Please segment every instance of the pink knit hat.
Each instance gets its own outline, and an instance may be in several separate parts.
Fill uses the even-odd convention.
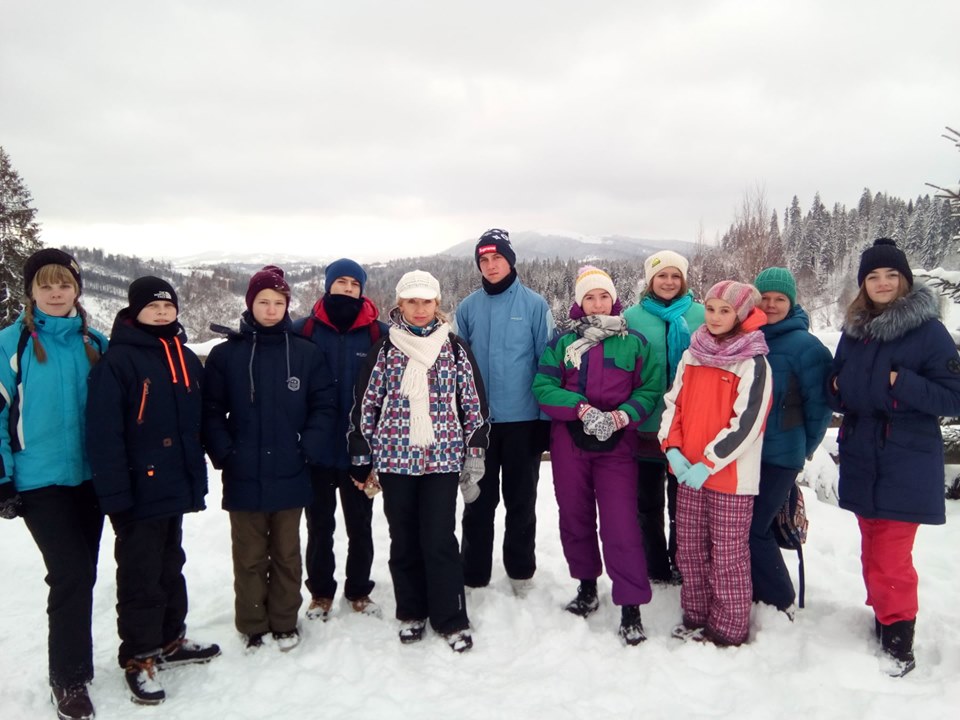
[[[730,280],[726,280],[717,283],[709,289],[705,297],[704,302],[714,299],[718,299],[730,304],[735,310],[738,318],[742,323],[761,300],[760,293],[754,286]]]

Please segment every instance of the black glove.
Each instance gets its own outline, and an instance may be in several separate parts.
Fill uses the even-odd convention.
[[[7,519],[13,519],[18,516],[22,502],[21,498],[12,482],[0,483],[0,518]]]

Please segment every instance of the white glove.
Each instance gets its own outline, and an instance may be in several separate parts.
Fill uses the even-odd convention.
[[[578,416],[583,424],[585,433],[591,435],[596,436],[601,427],[604,423],[604,413],[596,408],[588,404],[584,404],[578,413]],[[602,440],[607,438],[599,438]]]

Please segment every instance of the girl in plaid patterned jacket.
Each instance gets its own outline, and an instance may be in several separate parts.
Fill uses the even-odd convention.
[[[369,493],[382,486],[385,512],[390,529],[391,542],[389,566],[394,584],[401,643],[410,643],[422,640],[427,620],[457,653],[472,648],[455,525],[458,483],[467,503],[477,498],[488,436],[488,413],[480,374],[468,346],[452,332],[439,308],[440,288],[436,279],[425,271],[412,271],[403,276],[397,286],[397,307],[391,311],[389,334],[370,349],[367,365],[358,377],[349,438],[352,480]]]
[[[766,357],[768,350],[761,328],[767,317],[757,306],[761,296],[754,286],[724,280],[709,289],[705,299],[705,324],[695,331],[677,369],[674,384],[665,397],[665,408],[659,433],[662,448],[679,483],[677,518],[677,563],[684,579],[680,595],[684,621],[673,630],[674,637],[737,646],[748,639],[752,593],[749,541],[754,499],[759,487],[763,432],[772,397],[772,376]]]

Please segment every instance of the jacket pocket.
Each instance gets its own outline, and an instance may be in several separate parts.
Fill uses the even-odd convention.
[[[177,483],[183,482],[181,478],[164,471],[160,463],[147,462],[134,469],[135,477],[134,493],[136,506],[140,507],[149,506],[154,503],[168,500],[176,497],[181,493]]]

